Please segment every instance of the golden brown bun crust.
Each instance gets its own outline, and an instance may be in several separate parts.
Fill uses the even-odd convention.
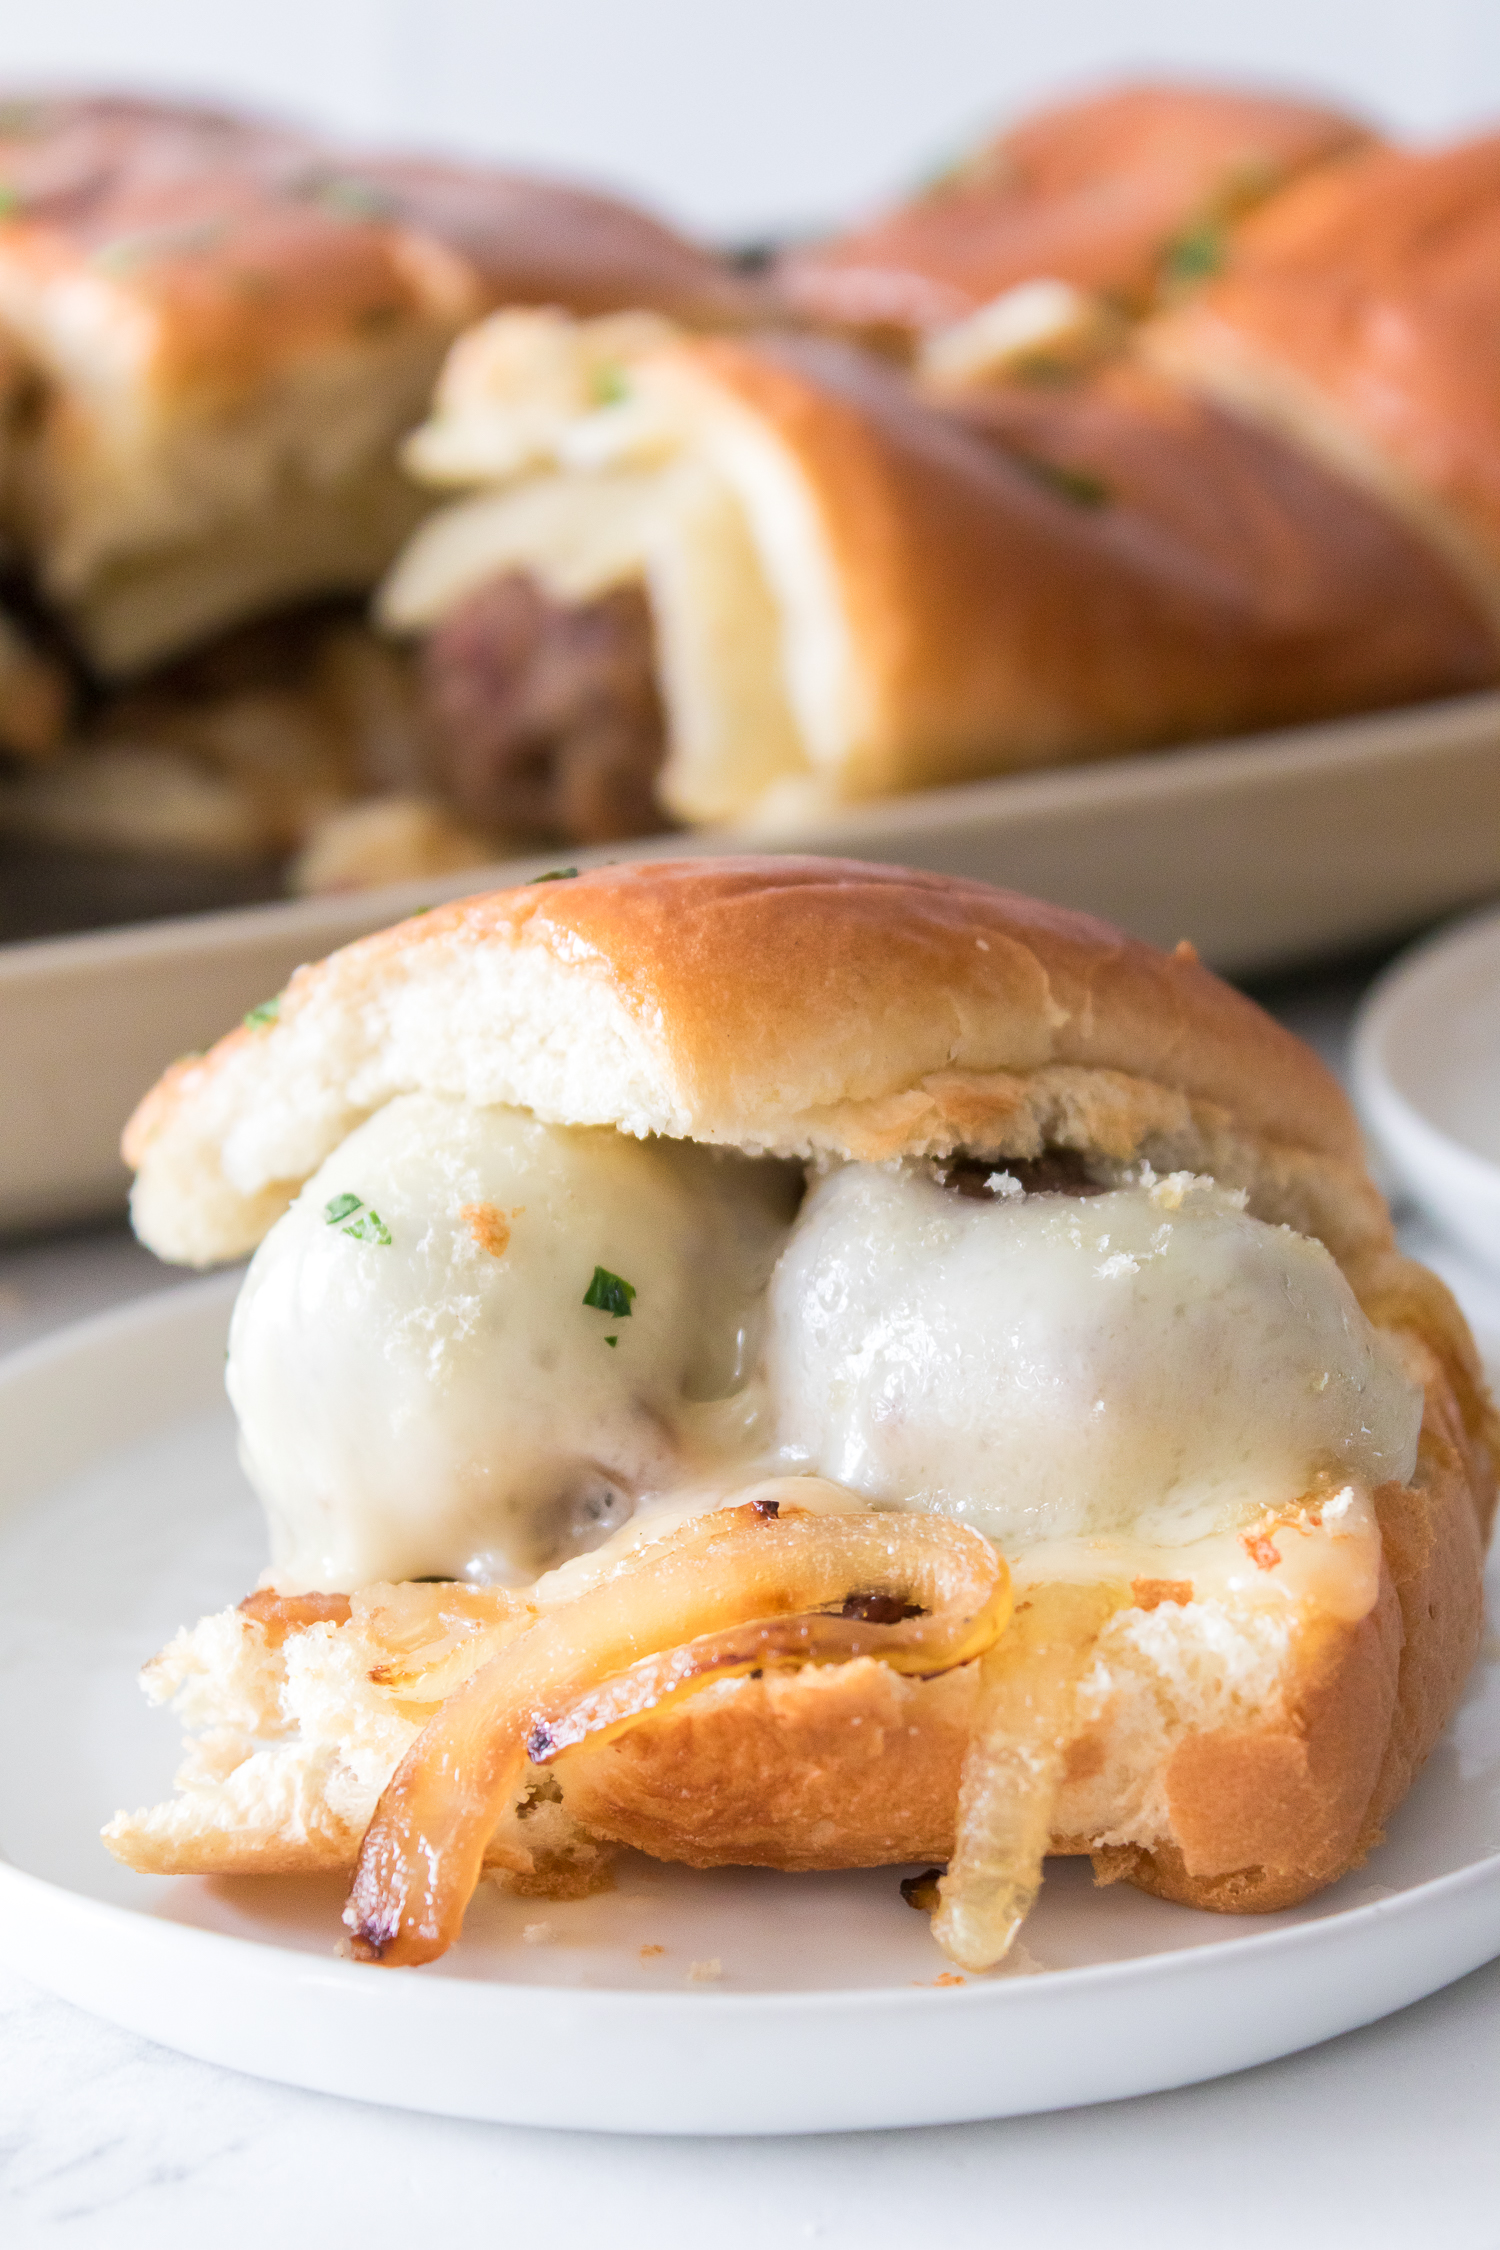
[[[1247,1128],[1285,1144],[1352,1159],[1359,1146],[1353,1115],[1337,1083],[1309,1048],[1189,955],[1164,953],[1095,919],[974,881],[890,866],[786,856],[619,867],[496,897],[497,918],[545,922],[553,950],[602,956],[639,1019],[662,1018],[685,1079],[737,1088],[748,1109],[784,1081],[792,1061],[821,1056],[849,1091],[898,1085],[942,1061],[967,1060],[971,1040],[993,1068],[1047,1060],[1153,1079],[1231,1110]]]
[[[1209,739],[1252,727],[1481,685],[1497,676],[1497,640],[1487,612],[1389,511],[1221,416],[1196,415],[1144,380],[1110,380],[1096,392],[1038,408],[1014,410],[1019,442],[996,442],[1007,412],[944,413],[870,356],[814,339],[707,339],[682,349],[720,392],[738,399],[792,453],[826,540],[866,717],[838,775],[848,795],[883,794],[1178,740]],[[1223,529],[1208,529],[1207,498],[1223,478]]]
[[[1287,423],[1328,413],[1414,487],[1454,514],[1494,562],[1500,562],[1500,341],[1493,317],[1495,263],[1500,247],[1500,135],[1432,153],[1381,151],[1304,182],[1248,223],[1236,240],[1228,269],[1193,302],[1163,323],[1151,347],[1174,374],[1255,404]]]
[[[151,380],[158,392],[224,401],[252,393],[277,369],[321,349],[365,342],[406,322],[436,321],[451,331],[494,304],[559,304],[585,313],[647,305],[692,323],[746,318],[759,296],[715,259],[652,218],[608,196],[456,162],[361,157],[286,127],[185,105],[112,97],[7,102],[0,111],[0,173],[13,200],[0,233],[0,316],[18,317],[23,300],[32,308],[28,327],[47,323],[46,292],[103,286],[145,306],[161,325]]]
[[[1174,1841],[1150,1853],[1135,1846],[1094,1850],[1097,1873],[1194,1906],[1234,1912],[1275,1910],[1310,1896],[1363,1859],[1451,1716],[1474,1655],[1482,1618],[1482,1548],[1496,1483],[1490,1457],[1470,1442],[1435,1355],[1425,1353],[1427,1408],[1416,1480],[1376,1495],[1385,1558],[1376,1606],[1355,1625],[1314,1619],[1297,1638],[1279,1705],[1251,1728],[1187,1734],[1172,1754],[1164,1777]],[[931,1682],[897,1681],[872,1662],[829,1674],[804,1673],[712,1689],[611,1743],[573,1753],[559,1768],[569,1812],[591,1830],[668,1860],[806,1869],[948,1857],[973,1685],[971,1669]],[[1085,1735],[1071,1753],[1082,1769],[1105,1752]],[[1055,1849],[1089,1852],[1088,1837],[1057,1837]]]
[[[484,951],[544,954],[607,986],[643,1032],[657,1032],[673,1083],[722,1139],[737,1124],[753,1142],[757,1122],[791,1111],[901,1097],[934,1072],[1021,1072],[1057,1064],[1153,1082],[1227,1111],[1246,1132],[1286,1147],[1360,1165],[1359,1127],[1337,1081],[1307,1046],[1182,949],[1169,956],[1094,919],[965,878],[830,858],[747,857],[622,865],[458,901],[368,938],[296,974],[269,1034],[237,1028],[204,1057],[174,1065],[138,1108],[124,1135],[125,1161],[140,1167],[161,1135],[210,1096],[237,1056],[271,1050],[313,1005],[361,1008],[432,961]]]
[[[953,409],[1033,468],[1074,477],[1081,492],[1102,491],[1139,537],[1169,542],[1201,590],[1215,589],[1221,621],[1215,645],[1226,710],[1240,727],[1266,726],[1482,688],[1500,678],[1500,640],[1490,611],[1400,515],[1271,430],[1169,385],[1143,367],[1126,364],[1106,370],[1088,384],[1059,388],[1013,385],[975,393]]]
[[[1139,303],[1151,296],[1169,246],[1189,229],[1245,207],[1306,170],[1367,144],[1371,135],[1347,116],[1292,100],[1216,87],[1134,85],[1042,112],[1018,126],[919,199],[844,237],[788,257],[783,280],[794,302],[814,316],[843,325],[921,328],[961,317],[1003,290],[1033,277],[1057,278]]]
[[[689,1698],[676,1713],[632,1730],[603,1749],[574,1753],[558,1766],[568,1812],[588,1830],[666,1860],[697,1866],[756,1865],[801,1871],[946,1858],[952,1851],[954,1810],[977,1681],[972,1665],[928,1682],[903,1678],[870,1658],[846,1666],[742,1681]]]

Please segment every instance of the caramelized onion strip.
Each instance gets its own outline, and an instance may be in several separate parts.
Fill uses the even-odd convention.
[[[1131,1600],[1123,1585],[1050,1583],[1030,1588],[1005,1636],[983,1659],[978,1703],[961,1779],[955,1854],[941,1883],[932,1934],[952,1961],[971,1972],[992,1967],[1004,1956],[1037,1895],[1068,1749],[1078,1730],[1077,1690],[1108,1617]]]
[[[479,1874],[485,1845],[527,1765],[527,1740],[548,1714],[562,1714],[617,1672],[687,1643],[773,1618],[809,1628],[806,1645],[833,1648],[836,1628],[844,1628],[843,1656],[874,1652],[880,1636],[944,1623],[951,1647],[984,1646],[1003,1628],[1009,1602],[1006,1566],[982,1536],[947,1519],[862,1511],[850,1515],[784,1514],[765,1501],[701,1515],[630,1557],[615,1573],[577,1597],[550,1610],[448,1698],[413,1745],[380,1799],[363,1844],[344,1918],[356,1957],[406,1965],[436,1958],[454,1941]],[[800,1615],[843,1599],[853,1589],[879,1589],[917,1604],[929,1617],[890,1627]],[[932,1641],[924,1664],[941,1670]],[[986,1618],[967,1638],[960,1624]]]
[[[542,1764],[586,1740],[607,1740],[713,1681],[754,1671],[843,1663],[870,1656],[905,1674],[930,1677],[982,1656],[1004,1630],[1010,1607],[1008,1580],[999,1578],[981,1609],[957,1615],[952,1609],[900,1623],[880,1624],[821,1613],[752,1622],[698,1638],[648,1658],[556,1710],[539,1712],[526,1744],[532,1763]]]
[[[295,1595],[281,1595],[269,1588],[260,1588],[239,1603],[240,1612],[262,1626],[271,1648],[279,1648],[290,1634],[324,1623],[341,1626],[349,1622],[351,1611],[350,1597],[341,1593],[314,1592]]]

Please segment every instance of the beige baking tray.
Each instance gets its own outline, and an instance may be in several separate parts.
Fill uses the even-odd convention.
[[[983,877],[1106,917],[1155,942],[1190,938],[1214,967],[1243,976],[1399,934],[1456,907],[1500,894],[1500,693],[1401,712],[930,793],[851,809],[775,840],[775,850],[837,853]],[[0,949],[0,1229],[36,1226],[104,1213],[121,1205],[127,1180],[116,1151],[120,1126],[138,1097],[173,1056],[204,1045],[307,960],[433,900],[523,878],[557,862],[556,852],[501,868],[337,899],[270,905]],[[569,853],[579,863],[732,849],[722,832]]]

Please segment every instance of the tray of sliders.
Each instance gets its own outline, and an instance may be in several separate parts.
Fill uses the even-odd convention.
[[[856,855],[987,877],[1110,917],[1236,974],[1387,937],[1500,889],[1500,397],[1487,304],[1500,139],[1409,152],[1326,108],[1218,87],[1125,87],[1026,118],[937,187],[843,236],[738,265],[613,197],[469,164],[347,151],[266,121],[120,98],[6,104],[0,123],[0,502],[7,574],[0,654],[0,936],[0,1225],[42,1224],[121,1203],[115,1127],[161,1066],[276,993],[295,964],[425,903],[559,867],[735,848]]]
[[[1399,1252],[1344,1094],[1311,1051],[1191,957],[971,879],[842,860],[742,855],[607,867],[435,908],[300,971],[277,1009],[166,1073],[130,1122],[136,1231],[164,1259],[248,1264],[13,1354],[0,1373],[0,1659],[15,1687],[0,1715],[0,1955],[85,2007],[215,2062],[340,2094],[507,2122],[649,2132],[804,2132],[952,2121],[1133,2095],[1265,2061],[1405,2005],[1500,1951],[1500,1671],[1480,1632],[1500,1430],[1466,1318],[1437,1276]]]

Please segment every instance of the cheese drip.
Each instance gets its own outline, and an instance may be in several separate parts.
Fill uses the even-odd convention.
[[[784,1469],[806,1468],[884,1504],[935,1510],[973,1522],[1013,1556],[1042,1542],[1121,1535],[1170,1547],[1238,1527],[1320,1489],[1410,1479],[1423,1405],[1389,1341],[1371,1327],[1329,1253],[1316,1242],[1248,1216],[1241,1197],[1182,1174],[1089,1197],[999,1191],[990,1201],[960,1199],[919,1170],[847,1165],[812,1188],[772,1282],[767,1365]]]
[[[682,1143],[636,1141],[609,1129],[558,1128],[512,1110],[412,1094],[393,1101],[349,1137],[313,1177],[255,1254],[234,1314],[226,1382],[240,1422],[242,1463],[270,1518],[273,1576],[282,1588],[354,1588],[378,1580],[463,1575],[516,1584],[608,1537],[648,1495],[681,1484],[700,1467],[705,1420],[720,1455],[752,1443],[745,1416],[703,1404],[739,1393],[755,1356],[766,1285],[799,1184],[786,1169]]]

